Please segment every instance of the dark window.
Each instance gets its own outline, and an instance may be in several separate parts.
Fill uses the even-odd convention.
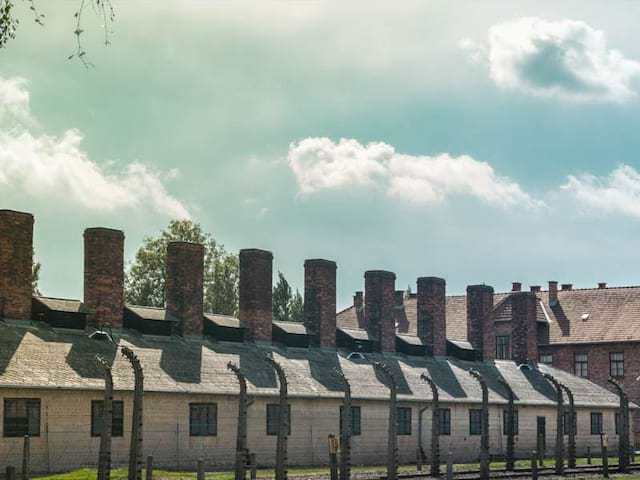
[[[482,430],[482,410],[476,409],[469,409],[469,435],[480,435]]]
[[[514,427],[514,435],[518,435],[519,433],[519,422],[518,411],[514,410],[513,414],[514,424],[513,429]],[[507,435],[508,413],[507,409],[503,410],[503,435]]]
[[[359,406],[351,406],[351,434],[355,436],[357,435],[361,435],[361,411]],[[340,406],[340,427],[339,429],[341,435],[342,433],[342,424],[343,406]]]
[[[620,420],[621,416],[620,413],[616,412],[615,415],[615,434],[618,435],[620,434]]]
[[[610,360],[610,375],[613,377],[624,377],[624,352],[613,352],[609,354]]]
[[[213,436],[217,435],[217,404],[213,403],[194,403],[190,405],[190,436]]]
[[[267,435],[277,435],[278,433],[279,404],[267,404]],[[288,431],[287,435],[291,435],[291,407],[292,406],[288,405],[286,423],[287,423]]]
[[[598,435],[603,433],[602,424],[602,413],[598,412],[591,412],[591,434],[594,435],[598,434]]]
[[[510,359],[510,337],[507,335],[496,336],[496,359]]]
[[[102,432],[103,420],[103,408],[104,402],[101,400],[94,400],[91,404],[91,436],[100,436]],[[112,403],[112,437],[123,437],[123,432],[124,419],[123,416],[123,401],[114,401]]]
[[[40,399],[26,399],[21,398],[17,399],[5,399],[4,404],[4,437],[21,437],[26,435],[35,436],[40,436]]]
[[[577,376],[584,377],[588,377],[588,357],[586,353],[574,354],[575,373]]]
[[[547,364],[551,365],[553,362],[553,356],[550,354],[544,354],[540,355],[540,363]]]
[[[451,435],[451,422],[450,409],[438,409],[439,419],[439,425],[440,435]]]
[[[397,407],[396,411],[397,433],[399,435],[411,435],[411,407]]]
[[[562,434],[564,435],[568,435],[571,433],[569,430],[570,421],[569,423],[570,414],[569,410],[565,410],[563,413],[562,418]],[[576,411],[576,415],[573,420],[573,428],[575,433],[577,433],[577,413]]]

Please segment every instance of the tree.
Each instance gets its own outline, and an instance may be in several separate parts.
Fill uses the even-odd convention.
[[[231,315],[236,315],[238,308],[238,289],[239,267],[237,255],[226,251],[223,245],[217,243],[210,234],[203,231],[200,225],[189,220],[172,220],[157,238],[145,237],[142,245],[136,254],[126,273],[125,286],[125,297],[127,302],[131,304],[160,307],[165,306],[165,282],[166,272],[165,259],[167,246],[170,241],[185,241],[205,244],[204,272],[204,310],[208,312]]]
[[[278,280],[273,289],[272,306],[273,304],[273,317],[275,321],[292,321],[301,322],[303,314],[303,301],[302,296],[297,289],[294,295],[290,285],[282,273],[278,270]]]
[[[38,296],[42,294],[39,290],[38,285],[41,267],[41,263],[35,260],[32,264],[32,294]]]

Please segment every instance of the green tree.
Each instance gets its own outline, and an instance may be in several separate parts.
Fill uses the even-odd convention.
[[[295,295],[290,285],[282,273],[278,270],[278,280],[273,289],[272,306],[273,304],[273,317],[275,321],[294,321],[301,322],[303,313],[303,301],[302,296],[296,288]]]
[[[125,297],[127,302],[131,304],[161,307],[165,305],[165,278],[166,274],[165,259],[167,246],[170,241],[185,241],[205,244],[204,277],[204,308],[206,312],[235,315],[238,308],[238,289],[239,267],[237,255],[226,251],[223,246],[215,241],[210,234],[203,231],[200,225],[189,220],[174,220],[156,237],[145,237],[142,245],[136,254],[126,273],[125,286]]]
[[[39,290],[38,285],[40,274],[41,267],[41,263],[38,261],[34,261],[32,265],[32,294],[35,295],[41,295],[41,292]]]

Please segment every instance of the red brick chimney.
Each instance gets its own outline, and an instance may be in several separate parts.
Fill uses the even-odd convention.
[[[571,291],[573,286],[571,283],[566,283],[568,284],[563,284],[561,285],[561,289],[564,290]]]
[[[554,306],[557,305],[558,301],[558,282],[556,281],[549,281],[548,284],[548,301],[550,306]]]
[[[394,308],[395,296],[395,273],[387,271],[377,270],[365,271],[365,313],[367,329],[374,339],[379,342],[379,348],[381,352],[395,352],[396,348],[396,334]]]
[[[541,286],[539,285],[534,285],[530,286],[530,292],[536,293],[540,292],[541,288]]]
[[[362,310],[364,306],[363,299],[363,292],[361,291],[356,291],[353,297],[353,305],[357,312],[358,311]]]
[[[520,283],[522,282],[512,282],[512,292],[517,292],[521,291],[522,284]]]
[[[109,324],[113,328],[118,329],[122,328],[123,322],[124,292],[124,235],[123,231],[98,227],[84,229],[84,303],[91,313],[88,316],[88,324],[98,329],[103,324]]]
[[[433,353],[434,356],[446,356],[446,283],[444,279],[436,277],[421,277],[417,279],[417,329],[418,335],[426,344]]]
[[[481,352],[483,360],[495,359],[495,328],[493,322],[493,318],[494,292],[493,287],[485,285],[472,285],[467,287],[467,294],[466,298],[467,304],[467,337],[475,351]]]
[[[537,344],[537,327],[536,318],[537,300],[534,293],[527,292],[512,293],[510,297],[511,303],[511,324],[512,358],[516,364],[523,364],[529,361],[536,362],[538,357]]]
[[[166,312],[181,321],[176,327],[176,333],[185,337],[201,337],[203,333],[203,303],[204,245],[190,242],[176,241],[168,243],[166,258]]]
[[[315,340],[320,347],[335,348],[336,340],[336,271],[337,267],[335,262],[322,259],[309,259],[304,262],[305,273],[304,296],[304,323],[308,330],[316,334]]]
[[[258,342],[271,342],[272,330],[272,270],[273,256],[271,252],[257,249],[242,249],[239,255],[240,271],[239,294],[239,318],[246,331],[246,338],[251,341]]]
[[[0,318],[23,320],[31,320],[32,284],[33,244],[33,230],[34,218],[32,214],[7,210],[0,210]]]

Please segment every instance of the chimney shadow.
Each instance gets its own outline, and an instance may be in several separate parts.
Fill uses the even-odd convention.
[[[26,331],[23,329],[13,328],[7,327],[7,328],[0,326],[0,334],[2,338],[2,347],[0,350],[0,375],[5,373],[9,364],[13,358],[25,335]]]
[[[512,386],[513,382],[509,382],[494,362],[482,362],[475,365],[472,368],[480,372],[482,375],[486,383],[489,390],[502,397],[507,401],[509,397],[506,387],[502,384],[500,380],[507,382],[512,388],[514,396],[514,402],[519,400],[517,389]]]
[[[553,402],[557,402],[557,393],[555,389],[551,383],[541,375],[543,374],[537,369],[525,369],[527,368],[521,370],[524,376],[533,388],[535,390]]]
[[[238,356],[239,367],[242,369],[247,381],[257,388],[267,388],[278,389],[278,383],[276,374],[272,367],[265,361],[265,357],[271,353],[269,349],[264,349],[248,344],[239,344],[238,346],[224,345],[216,345],[217,353],[223,353],[234,354]]]
[[[336,373],[336,370],[342,371],[337,350],[325,350],[317,348],[311,348],[309,349],[286,349],[278,350],[278,353],[288,359],[308,362],[311,377],[329,391],[334,392],[344,392],[344,385],[342,381]]]
[[[367,357],[372,363],[377,361],[387,365],[391,372],[395,381],[396,385],[397,394],[412,395],[413,393],[402,370],[399,362],[397,358],[376,354],[368,354]],[[376,377],[380,383],[387,385],[386,378],[379,373],[378,370],[375,370]]]
[[[570,336],[571,334],[571,327],[570,322],[563,309],[561,304],[557,303],[555,306],[550,307],[552,312],[559,327],[563,337]]]
[[[426,372],[440,390],[446,393],[453,398],[466,398],[467,394],[462,387],[449,363],[450,361],[431,358],[422,364],[417,366],[424,366]],[[465,368],[460,365],[456,365],[461,368]]]

